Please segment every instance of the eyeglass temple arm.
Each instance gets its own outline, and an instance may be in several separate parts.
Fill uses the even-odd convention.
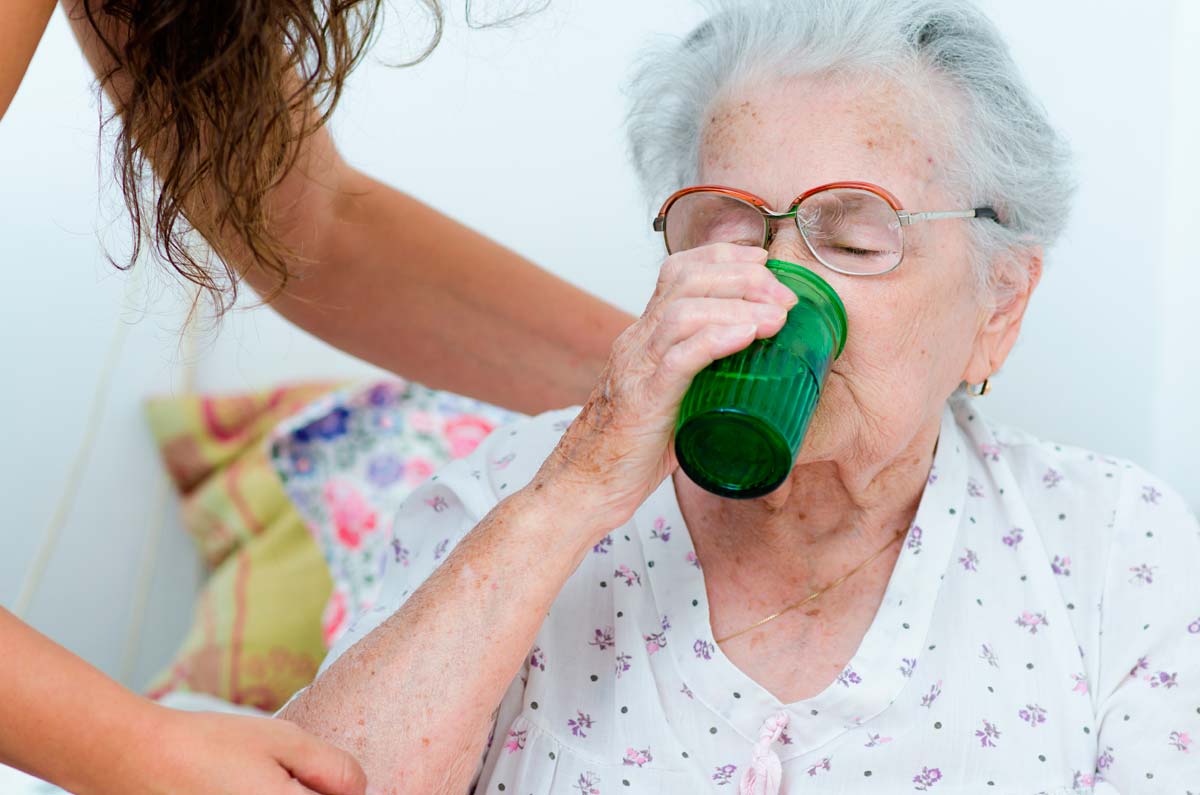
[[[992,207],[981,207],[969,210],[955,211],[937,211],[912,213],[902,210],[897,213],[902,227],[925,221],[955,218],[979,218],[988,219],[999,223],[998,215]]]

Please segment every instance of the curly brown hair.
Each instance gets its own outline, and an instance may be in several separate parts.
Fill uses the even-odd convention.
[[[271,230],[268,196],[296,163],[302,141],[326,124],[343,91],[346,79],[367,51],[382,15],[382,0],[82,0],[83,13],[110,59],[110,67],[99,76],[101,89],[120,79],[118,107],[101,124],[120,119],[115,145],[115,170],[131,220],[134,240],[129,258],[116,267],[131,268],[146,243],[178,274],[211,295],[218,316],[235,301],[240,274],[229,264],[213,268],[209,254],[198,258],[188,240],[192,229],[237,251],[241,260],[271,276],[276,288],[264,297],[268,300],[288,285],[290,251]],[[438,0],[422,0],[433,21],[432,37],[413,63],[423,60],[438,44],[443,30],[443,11]]]

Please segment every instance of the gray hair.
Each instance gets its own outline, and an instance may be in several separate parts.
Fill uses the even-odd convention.
[[[697,181],[701,141],[709,109],[740,85],[769,77],[877,77],[894,83],[936,114],[951,148],[943,169],[946,183],[962,207],[993,206],[1004,223],[971,222],[973,266],[989,301],[999,304],[1024,285],[1027,275],[1005,266],[1005,253],[1032,246],[1051,247],[1067,222],[1073,187],[1068,148],[1023,80],[997,28],[970,0],[707,0],[712,16],[681,43],[676,41],[650,52],[641,62],[630,87],[629,142],[634,166],[652,202]],[[954,101],[946,103],[947,85]]]

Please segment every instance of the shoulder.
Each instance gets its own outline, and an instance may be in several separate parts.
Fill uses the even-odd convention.
[[[970,441],[972,457],[998,481],[1008,481],[1013,492],[1005,494],[1006,502],[1020,501],[1036,525],[1049,535],[1087,533],[1090,541],[1109,545],[1123,536],[1154,531],[1145,524],[1159,525],[1166,541],[1185,545],[1195,542],[1195,519],[1182,496],[1162,479],[1132,461],[1071,444],[1047,440],[1025,430],[986,418],[978,411],[960,404],[954,408],[959,426]]]

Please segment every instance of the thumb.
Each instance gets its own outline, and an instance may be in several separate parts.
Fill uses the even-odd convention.
[[[326,743],[297,728],[297,741],[286,744],[280,751],[278,761],[294,778],[318,795],[365,795],[367,782],[366,776],[358,762],[351,754]]]

